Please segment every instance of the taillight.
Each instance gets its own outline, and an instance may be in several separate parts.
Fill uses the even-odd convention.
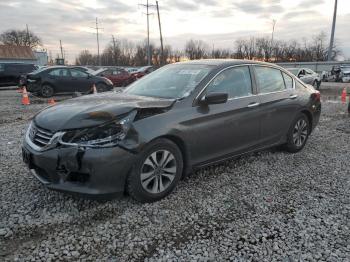
[[[317,90],[316,90],[311,94],[311,98],[316,101],[320,101],[321,99],[321,93]]]

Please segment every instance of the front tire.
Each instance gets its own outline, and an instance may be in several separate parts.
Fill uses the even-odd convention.
[[[287,142],[285,146],[286,151],[293,153],[300,152],[298,151],[302,150],[306,143],[310,132],[310,124],[308,119],[306,115],[302,113],[300,113],[293,122],[293,123],[287,135]]]
[[[127,180],[127,189],[129,194],[136,200],[140,202],[155,202],[165,197],[171,193],[177,184],[181,177],[183,169],[183,160],[181,152],[175,143],[167,139],[156,139],[148,145],[146,147],[140,154]]]
[[[98,83],[96,86],[97,92],[99,93],[108,91],[108,89],[107,85],[106,85],[102,83]]]
[[[42,94],[40,95],[46,98],[52,97],[54,93],[54,90],[52,86],[48,84],[43,84],[41,88],[40,94]]]

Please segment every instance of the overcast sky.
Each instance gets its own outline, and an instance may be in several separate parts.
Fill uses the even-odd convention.
[[[322,31],[330,33],[333,11],[334,0],[198,0],[159,0],[161,15],[163,35],[165,44],[171,44],[174,48],[182,49],[186,41],[191,38],[204,40],[208,45],[233,49],[235,39],[252,36],[265,36],[271,34],[273,18],[277,20],[275,38],[284,40],[308,38]],[[93,29],[96,16],[98,17],[102,28],[100,38],[100,45],[102,50],[111,39],[112,33],[118,38],[125,38],[135,41],[143,41],[146,36],[146,21],[145,10],[138,5],[146,2],[146,0],[130,0],[126,1],[118,0],[0,0],[0,32],[11,28],[24,29],[27,23],[31,30],[41,37],[45,47],[55,56],[59,51],[59,42],[61,38],[68,60],[73,63],[76,55],[83,49],[87,49],[97,54],[96,36]],[[350,59],[350,0],[339,0],[336,34],[338,45],[343,51],[345,57]],[[159,45],[159,34],[156,14],[150,17],[150,29],[151,39],[155,44]],[[149,0],[151,4],[156,4],[154,0]],[[156,10],[151,9],[155,14]]]

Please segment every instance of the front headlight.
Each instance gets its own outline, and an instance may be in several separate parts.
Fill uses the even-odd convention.
[[[108,147],[117,145],[119,141],[123,140],[126,136],[136,115],[137,111],[133,111],[123,118],[119,120],[114,121],[92,128],[88,128],[76,130],[68,131],[64,134],[60,142],[63,144],[78,145],[86,146],[91,147]]]

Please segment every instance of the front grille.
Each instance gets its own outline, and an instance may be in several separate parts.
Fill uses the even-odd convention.
[[[54,134],[50,132],[50,131],[39,127],[33,124],[32,123],[31,129],[29,132],[29,137],[34,144],[40,147],[44,147],[49,144],[50,141]]]

